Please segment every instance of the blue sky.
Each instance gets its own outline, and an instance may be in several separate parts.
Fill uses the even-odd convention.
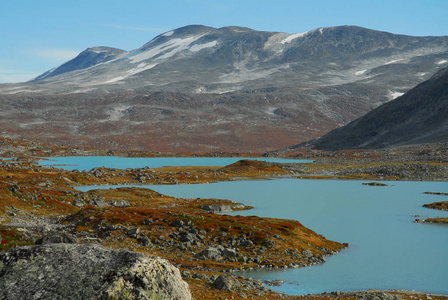
[[[274,1],[256,0],[157,0],[0,0],[0,83],[26,81],[73,58],[80,52],[91,46],[108,46],[128,50],[132,50],[139,47],[161,33],[187,25],[200,24],[218,28],[225,26],[245,26],[256,30],[275,31],[293,33],[305,32],[316,28],[343,25],[354,25],[393,33],[420,36],[430,36],[448,35],[448,0],[294,0],[278,0]]]

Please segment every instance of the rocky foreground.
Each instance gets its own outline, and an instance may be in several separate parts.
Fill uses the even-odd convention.
[[[7,299],[166,299],[191,300],[191,293],[187,283],[182,280],[179,270],[166,260],[157,257],[153,257],[140,253],[123,250],[116,250],[93,244],[47,243],[41,245],[20,247],[4,252],[0,252],[0,299]]]

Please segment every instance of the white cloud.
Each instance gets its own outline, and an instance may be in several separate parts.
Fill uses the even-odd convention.
[[[64,62],[70,60],[74,58],[80,53],[79,51],[63,49],[51,48],[43,48],[39,49],[35,49],[31,51],[30,52],[31,55],[35,57],[49,61],[60,63],[60,62]]]
[[[28,81],[38,76],[39,74],[34,72],[25,70],[9,69],[4,69],[0,68],[0,83],[12,83],[23,82]]]
[[[131,26],[113,25],[105,25],[103,26],[117,29],[121,29],[137,31],[144,31],[155,32],[159,32],[161,33],[167,31],[167,29],[152,27],[137,27]]]

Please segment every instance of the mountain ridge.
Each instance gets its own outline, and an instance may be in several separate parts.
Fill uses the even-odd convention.
[[[166,32],[157,36],[137,49],[127,52],[117,49],[121,53],[102,57],[93,57],[87,61],[79,59],[88,49],[82,52],[74,59],[54,70],[43,73],[30,83],[4,86],[0,84],[0,93],[15,93],[23,89],[30,92],[44,88],[46,93],[66,93],[88,91],[111,92],[129,89],[144,89],[174,92],[205,93],[218,93],[249,90],[280,86],[284,87],[299,86],[307,88],[317,85],[333,85],[364,81],[375,81],[379,75],[385,73],[388,77],[393,70],[406,67],[413,68],[420,72],[422,79],[427,79],[430,72],[435,73],[436,66],[425,66],[430,58],[436,64],[436,56],[447,57],[448,37],[415,37],[378,31],[356,26],[340,26],[315,29],[307,32],[290,34],[281,32],[257,31],[249,28],[232,26],[216,28],[199,25],[190,25]],[[413,86],[408,84],[394,85],[406,91]],[[399,81],[407,81],[410,79],[400,78]],[[50,81],[48,77],[53,77],[55,82]],[[412,82],[419,83],[418,79]]]
[[[60,74],[25,83],[0,85],[0,104],[2,108],[0,123],[0,135],[56,142],[155,151],[248,151],[263,152],[293,145],[318,137],[359,117],[378,106],[398,97],[429,78],[441,68],[448,66],[448,37],[416,37],[400,35],[353,26],[319,28],[303,33],[270,32],[235,26],[216,28],[199,25],[193,25],[165,32],[133,51],[116,50],[112,56],[102,55],[94,47],[81,54],[64,70],[61,65]]]

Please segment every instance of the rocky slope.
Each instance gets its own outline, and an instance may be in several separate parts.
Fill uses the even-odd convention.
[[[399,35],[352,26],[321,28],[304,33],[259,32],[248,28],[232,27],[217,28],[196,25],[180,28],[160,35],[138,49],[129,52],[105,47],[89,48],[74,59],[59,67],[43,74],[32,82],[0,85],[0,135],[5,136],[116,149],[122,148],[152,151],[213,151],[262,152],[295,144],[318,137],[361,116],[380,105],[397,97],[431,76],[438,70],[448,64],[448,37],[415,37]]]
[[[37,246],[20,247],[4,252],[0,252],[0,298],[5,299],[148,299],[191,299],[191,294],[187,284],[182,280],[179,270],[163,259],[124,250],[115,250],[92,244],[84,245],[60,243]]]
[[[400,145],[425,143],[448,142],[448,68],[444,68],[429,80],[419,85],[394,101],[385,104],[343,127],[336,129],[324,136],[310,143],[313,147],[321,149],[360,148],[377,148]]]

